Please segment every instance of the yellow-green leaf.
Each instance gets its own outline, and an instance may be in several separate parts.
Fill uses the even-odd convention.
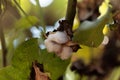
[[[15,26],[17,29],[22,28],[20,29],[25,29],[29,28],[33,26],[39,21],[37,17],[33,16],[29,16],[27,17],[23,17],[20,19],[15,23]]]

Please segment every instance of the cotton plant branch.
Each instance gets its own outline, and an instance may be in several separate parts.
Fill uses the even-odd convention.
[[[71,26],[69,27],[72,28],[73,23],[76,12],[76,8],[77,0],[68,0],[67,11],[65,19],[66,19]]]
[[[3,59],[3,66],[5,67],[7,63],[6,57],[7,53],[7,49],[6,45],[5,38],[3,30],[3,27],[1,25],[0,30],[0,36],[2,49],[3,57],[2,55]]]
[[[76,8],[77,0],[68,0],[67,10],[65,18],[65,20],[59,22],[60,24],[59,29],[58,27],[58,31],[66,31],[67,35],[70,36],[71,39],[73,36],[72,26],[73,26],[74,19],[76,12]]]

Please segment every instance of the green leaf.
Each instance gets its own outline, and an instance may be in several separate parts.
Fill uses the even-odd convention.
[[[84,45],[91,47],[96,47],[100,45],[103,40],[104,36],[103,33],[103,29],[106,24],[111,20],[111,15],[110,8],[108,4],[104,2],[102,5],[102,6],[106,6],[105,12],[99,11],[102,12],[100,16],[101,17],[99,17],[94,21],[84,21],[84,22],[80,24],[80,26],[76,31],[74,34],[73,41],[78,43]]]
[[[32,62],[39,59],[39,50],[38,43],[36,38],[33,38],[31,39],[27,41],[26,41],[20,45],[19,46],[15,51],[15,52],[12,59],[12,65],[17,68],[23,70],[24,69],[28,70],[26,68],[30,69],[27,67],[30,66],[31,66]]]
[[[30,75],[30,69],[32,66],[32,62],[34,62],[36,60],[40,63],[44,65],[45,72],[51,73],[50,74],[50,78],[53,80],[57,80],[60,76],[64,75],[65,72],[68,65],[70,61],[70,59],[68,60],[62,60],[58,57],[54,55],[56,54],[48,53],[47,50],[40,50],[38,46],[38,42],[37,39],[33,38],[29,40],[24,42],[16,48],[16,49],[13,55],[12,62],[11,66],[6,67],[0,70],[0,80],[28,80],[28,79]]]
[[[24,17],[20,19],[15,23],[15,27],[18,29],[21,28],[19,29],[24,29],[29,28],[34,25],[38,22],[38,18],[34,16],[26,16],[28,17]]]
[[[32,65],[32,61],[33,63],[34,61],[39,59],[39,49],[37,39],[33,38],[34,39],[31,39],[22,43],[22,44],[17,47],[14,53],[12,61],[12,65],[4,68],[0,70],[0,80],[28,80],[30,73],[30,69]]]
[[[21,79],[21,75],[23,74],[23,71],[21,71],[17,69],[16,69],[12,66],[8,66],[0,70],[0,80],[22,80],[20,79],[26,80],[22,78]],[[25,76],[24,74],[23,76]]]
[[[39,63],[43,63],[45,71],[50,73],[51,79],[52,80],[57,80],[60,76],[64,75],[65,72],[67,67],[70,62],[70,59],[66,60],[62,60],[58,57],[54,55],[56,54],[50,53],[49,54],[46,50],[42,50],[40,53],[40,57],[41,56],[39,61],[41,62]]]

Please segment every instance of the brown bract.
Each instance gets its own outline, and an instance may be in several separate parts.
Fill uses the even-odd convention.
[[[49,77],[48,73],[45,73],[43,67],[43,65],[38,63],[36,60],[34,63],[33,61],[32,69],[31,70],[30,79],[28,80],[50,80]]]
[[[34,64],[33,63],[33,67],[35,71],[36,76],[35,74],[35,80],[50,80],[48,78],[48,74],[41,72],[38,67]]]

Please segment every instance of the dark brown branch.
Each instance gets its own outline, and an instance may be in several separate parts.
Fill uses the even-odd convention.
[[[0,5],[0,7],[0,37],[2,49],[3,57],[3,66],[5,67],[7,64],[7,58],[6,60],[7,54],[7,49],[6,45],[5,38],[3,30],[3,25],[1,24],[2,20],[3,15],[4,16],[6,8],[5,10],[6,7],[6,1],[6,0],[3,2],[1,0],[0,4],[1,5],[4,5],[5,7],[3,10]]]
[[[6,45],[5,38],[2,26],[0,28],[0,36],[2,49],[3,57],[3,66],[5,67],[7,63],[6,57],[7,53],[7,49]]]

